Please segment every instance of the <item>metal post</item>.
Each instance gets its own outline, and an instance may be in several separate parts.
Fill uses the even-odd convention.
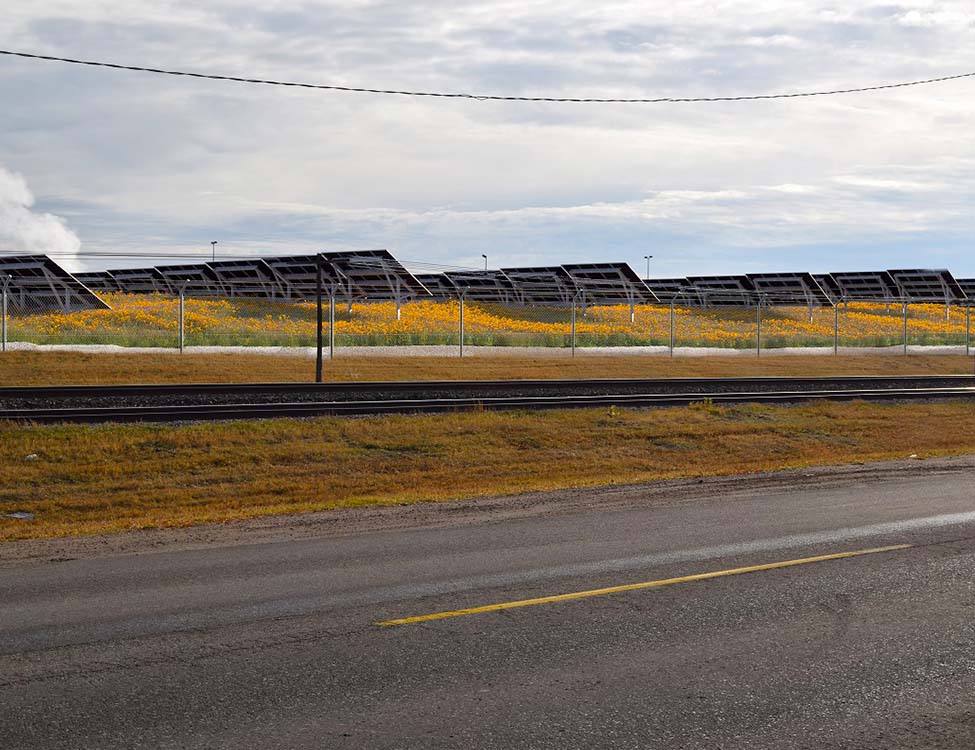
[[[965,342],[966,352],[966,356],[970,356],[970,311],[971,307],[970,303],[966,305],[966,333]]]
[[[632,325],[635,321],[635,302],[631,300],[630,305],[630,322]]]
[[[838,336],[839,314],[839,307],[840,301],[838,300],[834,302],[834,332],[833,343],[834,355],[838,355]]]
[[[675,341],[675,303],[672,298],[670,305],[670,344],[669,348],[671,359],[674,355]]]
[[[7,332],[8,310],[8,296],[7,291],[10,278],[6,277],[0,290],[0,351],[6,352],[7,346]]]
[[[464,324],[465,294],[461,293],[459,297],[459,355],[462,359],[464,355],[464,341],[465,335]]]
[[[323,383],[323,278],[322,257],[318,255],[316,265],[316,298],[317,320],[316,355],[316,368],[315,383]]]
[[[571,331],[570,338],[571,356],[575,357],[576,341],[576,299],[573,295],[571,309]]]
[[[334,358],[335,348],[335,296],[333,292],[329,298],[329,358],[330,360]]]
[[[906,356],[908,352],[908,303],[904,301],[903,306],[903,352]]]
[[[760,357],[761,353],[761,343],[762,301],[759,297],[757,305],[756,320],[757,324],[756,333],[756,338],[757,346],[756,355]]]
[[[181,354],[184,350],[185,342],[185,286],[179,290],[178,307],[178,348]]]

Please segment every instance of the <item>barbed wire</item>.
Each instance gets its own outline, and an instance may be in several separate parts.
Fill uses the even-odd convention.
[[[628,98],[602,97],[519,96],[361,87],[312,83],[204,73],[72,58],[6,50],[0,50],[0,55],[13,57],[135,72],[229,82],[366,94],[489,101],[556,103],[637,104],[678,103],[703,103],[749,101],[817,97],[860,93],[919,86],[975,77],[975,72],[970,72],[909,81],[835,89],[769,94],[757,94],[726,96]]]

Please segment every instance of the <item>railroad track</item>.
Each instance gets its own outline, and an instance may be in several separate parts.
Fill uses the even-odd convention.
[[[656,407],[679,406],[708,400],[715,403],[794,403],[818,400],[863,400],[876,401],[975,398],[975,376],[930,376],[791,378],[703,378],[416,382],[229,384],[19,387],[0,387],[0,419],[42,423],[59,422],[171,421],[445,412],[478,409],[543,409],[611,406],[630,407]]]

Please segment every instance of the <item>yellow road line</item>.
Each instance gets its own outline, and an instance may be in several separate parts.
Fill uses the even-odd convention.
[[[801,565],[906,549],[914,546],[909,544],[895,545],[844,552],[702,573],[677,577],[589,590],[493,604],[377,622],[378,626],[396,626],[502,610],[531,606],[647,589],[716,578],[778,569]]]

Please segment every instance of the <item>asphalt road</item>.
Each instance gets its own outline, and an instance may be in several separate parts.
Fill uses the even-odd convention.
[[[5,748],[808,748],[975,748],[975,475],[957,473],[869,483],[713,497],[667,507],[595,510],[444,528],[406,530],[8,566],[0,571],[0,745]],[[392,626],[376,625],[388,620],[893,545],[910,547],[777,568]]]

